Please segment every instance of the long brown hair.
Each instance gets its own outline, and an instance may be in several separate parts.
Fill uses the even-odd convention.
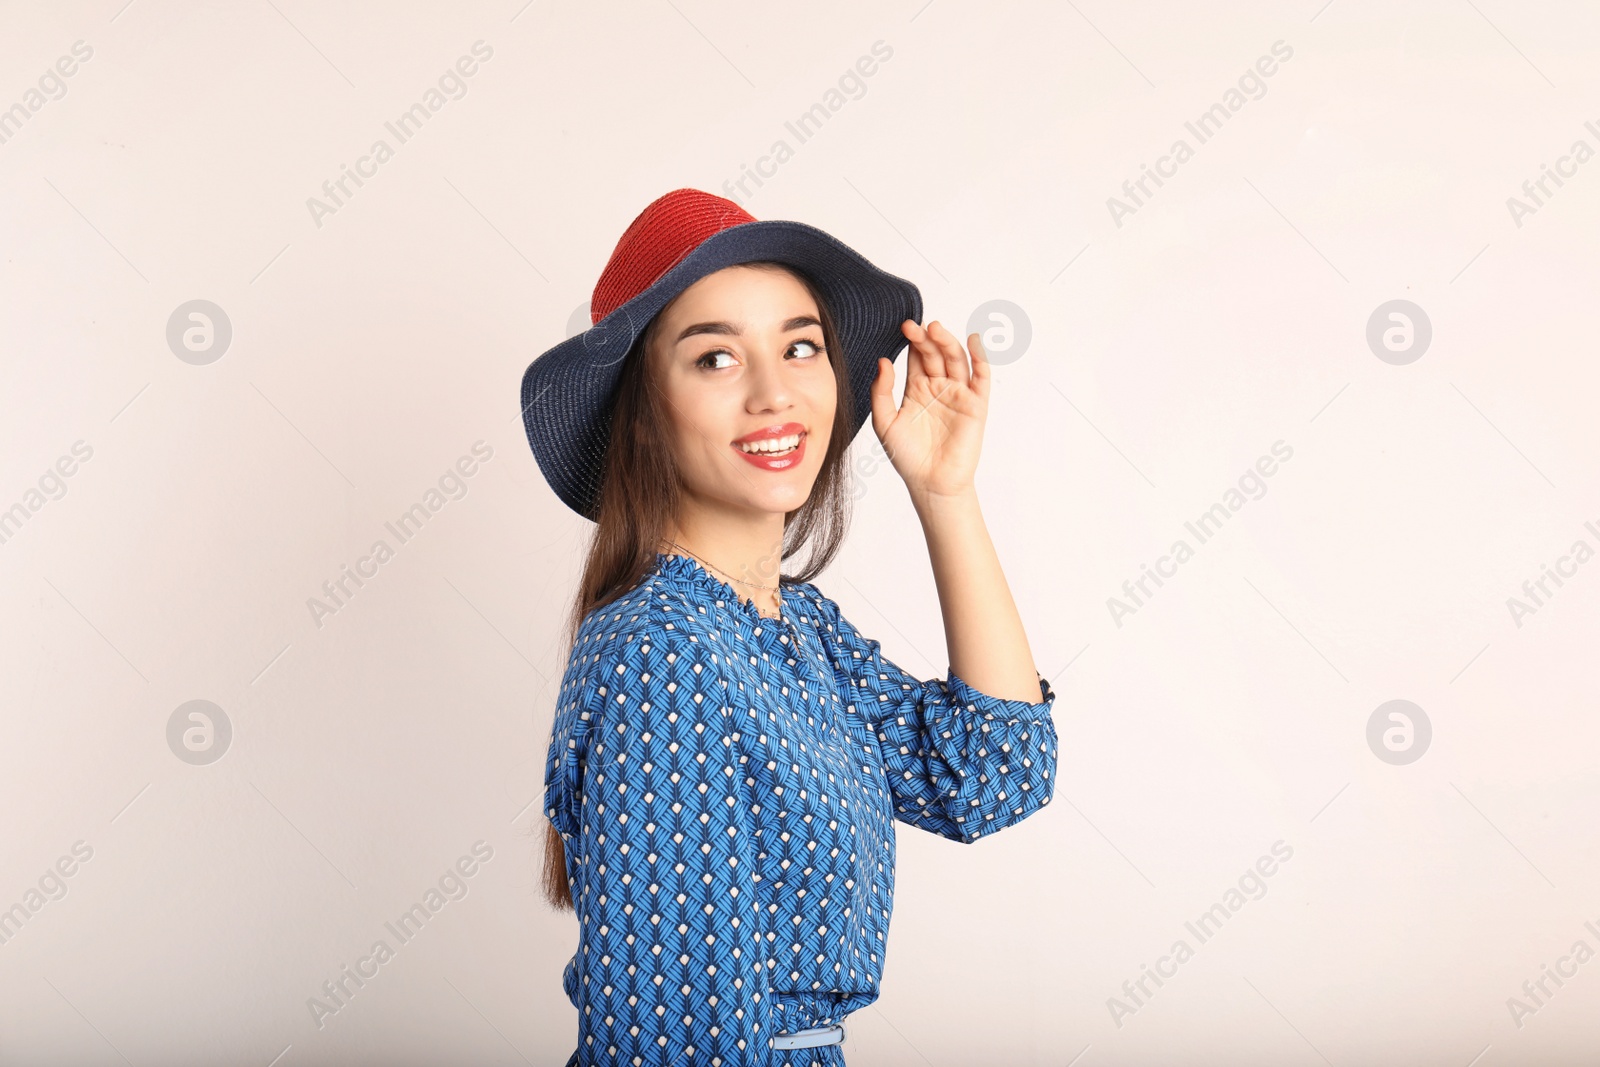
[[[656,379],[658,361],[650,358],[668,304],[653,318],[624,361],[617,384],[597,514],[580,583],[566,623],[565,642],[569,657],[583,618],[633,589],[653,566],[657,548],[679,506],[681,481],[675,457],[659,443],[672,438],[667,402]],[[784,516],[783,560],[810,544],[806,566],[794,576],[778,576],[782,582],[809,582],[827,567],[841,547],[849,521],[851,497],[845,457],[849,446],[855,398],[830,312],[816,286],[800,270],[775,262],[759,261],[741,265],[790,273],[807,289],[817,306],[825,348],[837,382],[837,404],[829,443],[813,488],[804,504]],[[573,910],[563,839],[546,818],[543,887],[546,900],[558,910]]]

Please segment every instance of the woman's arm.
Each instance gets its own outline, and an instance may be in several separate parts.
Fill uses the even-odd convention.
[[[569,991],[579,1009],[580,1061],[667,1066],[683,1063],[766,1064],[774,1019],[767,988],[756,840],[751,829],[732,714],[716,654],[675,630],[608,635],[597,629],[578,651],[593,658],[585,680],[567,695],[583,716],[586,757],[575,781],[576,759],[560,761],[553,773],[559,792],[572,794],[566,806],[553,802],[559,827],[571,827],[569,865],[581,868],[573,892],[581,934]]]
[[[901,327],[909,342],[906,387],[898,410],[893,400],[894,366],[883,358],[871,390],[873,426],[891,462],[906,484],[923,528],[938,590],[952,670],[977,689],[992,696],[1036,702],[1041,688],[1022,623],[979,508],[974,482],[991,387],[991,369],[977,333],[968,338],[972,362],[958,339],[936,321],[926,330],[908,318]]]
[[[847,716],[858,717],[878,751],[896,820],[968,844],[1019,822],[1052,800],[1058,757],[1058,739],[1051,713],[1054,697],[1047,680],[1037,676],[1035,700],[1007,700],[982,693],[952,668],[946,679],[920,680],[883,655],[880,642],[863,636],[840,611],[837,604],[810,583],[805,588],[817,607],[819,629],[844,689]]]
[[[975,490],[970,489],[953,496],[926,495],[912,497],[924,531],[939,597],[951,670],[979,691],[999,698],[1038,702],[1042,690],[1023,625],[980,510]]]

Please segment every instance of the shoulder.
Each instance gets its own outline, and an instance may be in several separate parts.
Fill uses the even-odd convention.
[[[672,585],[651,574],[616,600],[590,611],[578,628],[569,657],[563,687],[573,700],[616,695],[619,688],[627,688],[632,696],[670,684],[683,675],[691,675],[699,691],[720,676],[721,647],[701,607]],[[677,698],[677,686],[665,689],[663,703]]]
[[[574,654],[586,645],[596,652],[645,637],[658,637],[665,642],[689,641],[708,628],[707,607],[658,574],[650,571],[638,584],[610,602],[590,611],[580,625],[574,641]]]
[[[819,637],[834,643],[846,642],[854,639],[858,633],[844,616],[837,602],[830,598],[812,582],[796,582],[791,585],[798,598],[800,620],[813,628]]]
[[[638,589],[587,615],[575,640],[564,689],[563,709],[576,728],[583,729],[588,756],[608,767],[632,752],[661,764],[691,759],[693,753],[707,754],[684,773],[710,771],[730,749],[735,730],[728,697],[723,642],[697,615],[685,617],[683,595],[669,585],[655,590],[648,579]]]
[[[838,605],[825,595],[813,582],[790,582],[787,586],[798,599],[800,606],[800,611],[803,616],[808,616],[814,621],[838,616]]]

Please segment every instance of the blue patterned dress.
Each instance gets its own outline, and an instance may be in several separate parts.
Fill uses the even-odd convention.
[[[841,1046],[774,1051],[772,1035],[831,1024],[877,1000],[893,901],[896,820],[966,844],[999,831],[1050,802],[1058,763],[1052,689],[1041,675],[1039,703],[989,697],[958,677],[920,682],[881,655],[879,641],[865,639],[812,583],[782,583],[782,619],[766,618],[688,556],[660,553],[651,572],[627,594],[588,615],[578,632],[561,686],[546,773],[545,811],[565,843],[568,877],[580,928],[579,947],[563,973],[563,987],[578,1011],[579,1039],[571,1064],[843,1067]]]

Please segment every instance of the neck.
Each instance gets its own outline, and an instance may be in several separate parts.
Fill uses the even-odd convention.
[[[688,554],[705,564],[718,579],[728,580],[743,601],[752,601],[763,614],[776,615],[781,603],[777,592],[759,588],[779,586],[781,572],[784,514],[775,512],[711,512],[687,507],[684,513],[668,523],[663,537],[683,547],[677,549],[663,541],[660,551],[672,554]]]

